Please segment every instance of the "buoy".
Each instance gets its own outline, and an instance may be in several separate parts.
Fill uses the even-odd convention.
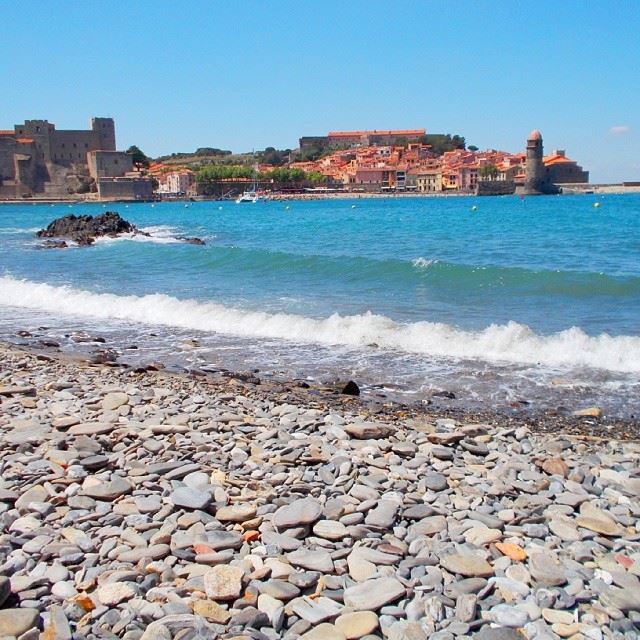
[[[594,208],[599,208],[600,206],[600,202],[595,202],[593,205]]]
[[[353,209],[357,208],[356,207],[356,205],[354,204],[350,207]]]
[[[285,210],[289,210],[290,208],[291,207],[287,206],[286,205]]]
[[[224,207],[220,206],[219,205],[218,210],[222,211],[220,210],[223,210],[223,208]]]
[[[475,205],[473,205],[471,209],[472,211],[476,211],[477,210],[477,206]]]

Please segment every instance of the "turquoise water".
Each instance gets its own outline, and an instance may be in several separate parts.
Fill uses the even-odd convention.
[[[232,363],[314,376],[345,372],[344,356],[351,358],[351,373],[423,394],[480,371],[499,372],[501,398],[542,393],[552,376],[570,374],[594,398],[629,394],[640,371],[640,195],[591,195],[535,198],[400,198],[258,203],[254,205],[212,202],[115,205],[109,206],[153,237],[103,241],[92,247],[42,251],[33,233],[60,215],[102,212],[104,205],[5,205],[0,207],[0,313],[7,332],[36,322],[68,328],[92,324],[137,339],[155,333],[148,349],[158,350],[164,338],[169,354],[179,339],[196,333],[206,346],[196,357],[224,361],[222,349]],[[197,236],[206,240],[206,247],[179,243],[179,236]],[[483,382],[476,396],[499,393]]]

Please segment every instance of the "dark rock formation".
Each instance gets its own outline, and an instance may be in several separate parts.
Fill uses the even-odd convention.
[[[120,217],[118,213],[109,211],[97,216],[85,215],[81,216],[69,215],[55,220],[45,229],[38,231],[36,235],[43,238],[68,238],[80,245],[88,245],[93,244],[95,238],[104,236],[115,237],[124,233],[137,233],[143,235],[150,235],[140,231],[132,224]]]
[[[188,244],[199,245],[206,245],[205,241],[199,238],[195,237],[179,237],[178,239]]]

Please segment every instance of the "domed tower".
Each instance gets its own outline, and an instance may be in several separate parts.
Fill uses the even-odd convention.
[[[541,194],[545,192],[545,179],[543,159],[543,140],[540,132],[536,129],[530,133],[527,140],[526,155],[524,193],[530,195]]]

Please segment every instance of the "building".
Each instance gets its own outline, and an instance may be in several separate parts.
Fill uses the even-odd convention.
[[[558,193],[560,184],[588,183],[589,173],[585,171],[575,162],[566,157],[564,150],[555,150],[551,156],[544,157],[542,134],[537,130],[533,130],[527,140],[525,168],[525,178],[523,191],[524,195],[537,195]]]
[[[90,118],[90,128],[86,130],[59,130],[47,120],[28,120],[14,126],[13,130],[0,131],[0,198],[11,199],[35,197],[56,198],[65,198],[76,195],[87,196],[92,193],[103,198],[101,185],[115,178],[123,178],[132,171],[131,155],[116,150],[115,126],[113,118]],[[127,196],[124,181],[114,190],[123,193],[122,198],[136,198],[147,189],[138,182],[127,182],[136,185]],[[141,179],[139,174],[129,178]]]
[[[361,146],[384,145],[393,145],[399,142],[408,143],[419,142],[422,137],[426,135],[426,129],[403,129],[399,130],[373,130],[339,131],[329,132],[327,136],[304,136],[299,139],[299,146],[302,151],[313,148],[323,149],[332,148],[351,148]]]
[[[185,196],[191,196],[196,195],[196,177],[194,172],[187,169],[177,171],[173,171],[165,173],[158,177],[159,187],[158,185],[157,193],[162,196],[172,197]]]

